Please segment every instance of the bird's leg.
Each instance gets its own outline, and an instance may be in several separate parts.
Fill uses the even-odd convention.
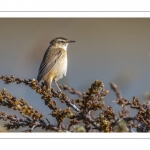
[[[44,84],[46,87],[46,88],[50,93],[51,95],[51,85],[49,81],[45,80],[44,83]]]
[[[51,95],[51,86],[53,78],[51,76],[47,76],[44,80],[44,84],[46,87],[46,88],[49,92]]]
[[[62,93],[62,92],[58,85],[56,81],[56,77],[53,78],[55,79],[53,79],[57,87],[61,93]]]

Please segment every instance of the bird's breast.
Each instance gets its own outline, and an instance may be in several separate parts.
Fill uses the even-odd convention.
[[[67,53],[66,52],[62,54],[62,55],[56,63],[53,69],[54,70],[55,70],[57,78],[55,79],[57,80],[63,77],[63,75],[66,76],[67,70],[67,60],[68,62],[67,57]]]

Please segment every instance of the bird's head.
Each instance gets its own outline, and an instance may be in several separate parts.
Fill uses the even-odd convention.
[[[67,50],[68,44],[71,43],[75,42],[76,41],[65,39],[67,38],[59,37],[54,39],[50,42],[51,45],[56,47],[61,48],[65,50]]]

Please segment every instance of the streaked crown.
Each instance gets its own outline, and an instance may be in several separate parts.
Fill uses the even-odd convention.
[[[61,37],[59,37],[54,39],[49,43],[52,45],[56,46],[58,44],[63,45],[75,42],[76,41],[69,40],[65,38]]]

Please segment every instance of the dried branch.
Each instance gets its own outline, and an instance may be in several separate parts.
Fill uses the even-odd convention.
[[[0,91],[0,105],[5,106],[7,106],[9,108],[14,108],[12,109],[17,110],[23,115],[27,115],[34,119],[34,120],[38,120],[43,117],[43,114],[41,114],[36,110],[33,109],[31,105],[30,107],[28,104],[23,98],[19,100],[15,99],[17,98],[11,95],[11,94],[6,92],[6,89],[2,89],[4,90]]]
[[[18,129],[21,127],[26,127],[30,128],[24,131],[27,132],[33,132],[35,128],[40,128],[57,132],[93,132],[93,128],[95,132],[132,132],[132,128],[136,128],[137,132],[149,132],[150,128],[150,103],[142,104],[139,101],[135,96],[132,101],[127,100],[127,99],[122,97],[121,91],[118,88],[116,84],[112,82],[110,85],[112,90],[114,91],[117,97],[116,104],[121,105],[123,109],[119,113],[118,118],[111,106],[105,106],[103,102],[104,98],[109,92],[108,90],[104,89],[104,85],[102,81],[97,80],[93,83],[92,83],[90,88],[85,92],[76,91],[74,88],[70,88],[65,85],[59,87],[64,90],[68,90],[69,93],[78,95],[80,97],[76,99],[71,99],[64,93],[60,93],[51,88],[51,95],[42,82],[41,86],[36,79],[32,80],[30,79],[28,80],[16,78],[13,76],[0,76],[0,79],[4,81],[5,84],[16,82],[18,84],[23,83],[31,88],[31,89],[36,91],[36,93],[41,95],[41,99],[44,100],[45,105],[52,111],[51,115],[56,119],[58,125],[53,125],[46,117],[46,123],[44,120],[42,114],[35,110],[30,106],[28,104],[24,99],[18,100],[4,89],[0,93],[0,105],[6,107],[11,108],[20,112],[24,118],[23,119],[19,118],[15,115],[8,115],[4,112],[0,112],[0,119],[5,121],[9,121],[4,125],[8,129]],[[52,98],[57,98],[60,102],[66,104],[67,108],[63,110],[57,106],[56,101]],[[127,106],[131,109],[136,109],[138,113],[134,116],[129,116],[129,110]],[[64,118],[68,118],[70,122],[67,128],[63,124]],[[94,112],[99,111],[99,115],[93,118],[91,117],[90,112],[92,111]],[[83,126],[78,125],[82,122]]]
[[[133,100],[131,102],[124,98],[122,98],[121,93],[116,84],[115,83],[111,83],[111,87],[115,92],[117,96],[118,99],[116,99],[116,103],[122,106],[123,106],[123,110],[119,112],[120,117],[125,119],[127,122],[127,120],[129,121],[128,117],[129,118],[130,118],[130,124],[129,126],[137,129],[137,131],[144,132],[148,132],[150,129],[150,110],[149,103],[145,104],[142,105],[136,97],[133,97]],[[129,111],[126,106],[130,106],[130,108],[137,109],[138,111],[137,115],[133,117],[130,117],[129,116]]]
[[[32,132],[36,127],[40,127],[44,129],[49,130],[47,129],[53,130],[58,132],[60,130],[57,127],[49,123],[48,124],[41,119],[37,121],[37,120],[32,119],[25,117],[23,118],[25,119],[19,118],[15,115],[8,115],[4,112],[0,112],[0,120],[3,119],[5,121],[9,120],[9,122],[5,124],[5,126],[8,130],[11,129],[19,129],[21,127],[29,127],[29,129],[24,131],[25,132]]]

